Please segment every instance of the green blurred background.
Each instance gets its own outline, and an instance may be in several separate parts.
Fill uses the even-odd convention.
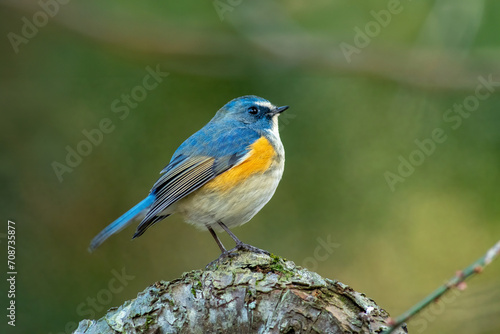
[[[57,6],[46,0],[48,16],[37,1],[1,1],[0,88],[1,114],[1,246],[5,255],[7,218],[17,222],[17,327],[8,327],[2,314],[1,333],[70,333],[83,318],[97,318],[158,280],[173,280],[185,271],[202,268],[220,254],[209,233],[200,232],[173,216],[132,242],[133,226],[113,237],[92,255],[86,249],[93,236],[146,195],[178,144],[204,125],[224,103],[240,95],[255,94],[291,108],[281,117],[281,135],[288,154],[284,177],[272,201],[248,224],[234,231],[242,240],[285,257],[366,294],[395,317],[481,255],[499,239],[500,86],[494,86],[488,98],[474,99],[476,89],[485,94],[480,77],[500,83],[500,4],[497,0],[375,1],[188,1],[63,1]],[[436,304],[408,326],[411,333],[500,333],[500,261],[469,282],[469,288]],[[81,131],[94,129],[107,117],[114,127],[71,172],[64,173],[60,182],[53,168],[54,161],[65,164],[67,146],[75,149],[85,137]],[[170,74],[123,118],[110,107],[121,95],[139,91],[148,66]],[[428,142],[436,128],[447,138],[422,159],[415,140]],[[391,188],[385,177],[387,171],[397,174],[402,158],[419,164]],[[466,102],[472,111],[465,118],[449,109]],[[395,11],[380,24],[371,11],[382,15],[389,7]],[[340,45],[357,46],[357,51],[346,58]],[[35,19],[39,25],[36,33],[30,30],[22,27]],[[113,272],[125,272],[128,278],[117,284]],[[1,291],[3,311],[8,303]],[[359,37],[367,28],[369,36]]]

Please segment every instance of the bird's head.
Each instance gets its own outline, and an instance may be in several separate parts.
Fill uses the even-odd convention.
[[[248,95],[233,99],[221,108],[217,113],[213,120],[214,121],[224,121],[241,123],[252,128],[263,130],[273,128],[274,125],[277,125],[277,119],[280,114],[288,108],[288,106],[283,106],[279,107],[275,106],[267,100],[257,96],[252,95]]]

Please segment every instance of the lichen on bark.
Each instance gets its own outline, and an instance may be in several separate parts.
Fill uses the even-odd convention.
[[[388,317],[387,312],[377,306],[374,301],[340,282],[324,278],[319,275],[282,258],[247,252],[243,252],[219,262],[206,269],[184,273],[181,277],[170,282],[161,281],[157,282],[138,294],[137,298],[126,302],[119,307],[110,309],[106,315],[98,320],[82,320],[75,333],[95,334],[136,333],[333,333],[378,333],[387,328],[385,321]],[[404,327],[393,333],[408,333]]]

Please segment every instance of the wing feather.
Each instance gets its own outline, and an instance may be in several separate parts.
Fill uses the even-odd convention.
[[[134,238],[141,235],[151,226],[158,221],[164,218],[165,214],[162,212],[175,202],[188,195],[202,186],[220,174],[239,163],[241,159],[237,159],[233,157],[218,159],[211,157],[191,157],[186,159],[176,166],[165,172],[155,184],[151,191],[155,196],[155,200],[144,218],[137,228]]]

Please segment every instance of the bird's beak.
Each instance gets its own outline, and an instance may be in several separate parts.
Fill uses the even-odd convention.
[[[289,106],[280,106],[282,107],[277,107],[270,111],[269,114],[269,115],[273,116],[279,114],[280,114],[289,108]]]

